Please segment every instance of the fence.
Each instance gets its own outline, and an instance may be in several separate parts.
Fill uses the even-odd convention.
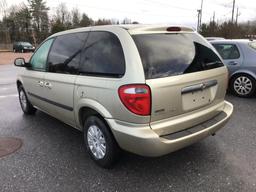
[[[12,51],[13,45],[14,44],[6,44],[0,43],[0,51],[3,50],[7,50]]]

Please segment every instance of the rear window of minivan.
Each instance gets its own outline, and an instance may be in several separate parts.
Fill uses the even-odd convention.
[[[140,55],[144,70],[146,79],[150,79],[159,78],[178,75],[189,73],[202,71],[216,68],[224,66],[221,60],[217,55],[212,49],[210,45],[206,42],[199,36],[193,33],[162,33],[160,34],[140,34],[132,36],[138,49]]]

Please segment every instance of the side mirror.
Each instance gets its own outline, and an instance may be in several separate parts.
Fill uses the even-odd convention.
[[[16,58],[14,61],[14,65],[18,67],[26,67],[27,65],[27,63],[26,63],[24,58]]]

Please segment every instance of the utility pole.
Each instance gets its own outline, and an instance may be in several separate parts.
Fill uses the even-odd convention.
[[[200,14],[200,28],[202,24],[202,20],[203,6],[203,0],[201,0],[201,7],[200,11],[201,9]]]
[[[234,14],[235,4],[235,0],[233,0],[233,4],[232,13],[232,19],[231,20],[233,24],[234,22]]]
[[[198,14],[197,28],[197,31],[199,31],[201,27],[202,23],[202,14],[203,4],[203,0],[201,0],[201,8],[197,10]]]
[[[236,26],[238,23],[238,17],[240,16],[239,9],[237,6],[236,19]]]
[[[200,29],[200,20],[201,10],[199,9],[196,11],[198,12],[198,16],[197,27],[197,31],[201,30]]]

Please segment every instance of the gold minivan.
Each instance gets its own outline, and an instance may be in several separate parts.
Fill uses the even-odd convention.
[[[41,110],[71,126],[83,131],[86,148],[92,159],[99,165],[103,167],[109,167],[115,162],[121,149],[144,156],[160,156],[182,148],[215,133],[227,123],[233,111],[233,105],[224,100],[228,83],[228,72],[218,54],[206,40],[190,28],[173,26],[135,25],[121,25],[113,26],[109,25],[74,29],[55,34],[46,39],[37,49],[27,64],[23,58],[17,58],[14,65],[24,67],[17,79],[17,85],[21,107],[25,114],[34,114],[37,108]]]

